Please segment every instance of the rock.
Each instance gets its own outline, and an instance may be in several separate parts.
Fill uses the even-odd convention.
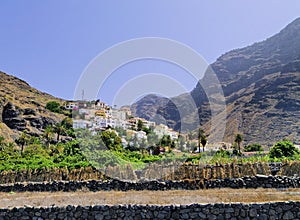
[[[23,115],[34,115],[35,117],[36,113],[35,110],[34,110],[30,108],[25,108],[24,111]]]
[[[290,211],[288,211],[284,213],[283,218],[285,220],[294,219],[294,214]]]
[[[11,103],[11,101],[4,106],[2,114],[2,119],[3,121],[9,128],[21,131],[24,131],[26,128],[26,120],[24,120],[21,116],[22,112],[21,112],[20,108],[19,108]]]
[[[249,216],[252,217],[257,217],[257,210],[252,208],[252,209],[249,210]]]
[[[254,176],[259,179],[264,179],[262,180],[267,179],[268,179],[268,176],[267,175],[257,174]]]

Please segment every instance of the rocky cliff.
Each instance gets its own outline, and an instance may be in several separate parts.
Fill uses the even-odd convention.
[[[5,138],[13,140],[22,132],[25,130],[34,135],[40,134],[43,130],[48,124],[53,124],[58,122],[62,119],[61,115],[53,113],[45,109],[46,103],[51,100],[54,100],[58,102],[62,102],[62,100],[56,98],[48,94],[39,91],[33,88],[24,81],[17,78],[13,76],[0,72],[0,136],[4,136]]]
[[[300,18],[298,18],[277,34],[263,41],[244,48],[233,50],[221,56],[210,66],[214,71],[220,81],[225,97],[227,110],[226,129],[224,141],[232,142],[236,133],[243,133],[245,138],[245,143],[250,143],[257,142],[270,145],[279,140],[285,138],[289,138],[296,143],[300,143],[300,129],[299,131],[300,120]],[[179,123],[190,123],[191,128],[203,127],[211,133],[210,129],[211,115],[208,100],[200,82],[190,94],[196,104],[200,120],[200,124],[173,116],[175,108],[168,104],[164,104],[163,111],[161,105],[152,105],[150,111],[154,114],[160,113],[164,117],[177,129]],[[140,115],[140,111],[148,101],[147,96],[132,106],[132,110],[136,115]],[[182,105],[187,102],[183,97],[187,95],[181,95],[183,96],[170,98],[175,102],[179,99]],[[161,98],[152,96],[150,100],[156,100],[152,103],[161,103]],[[208,70],[206,77],[211,73]]]

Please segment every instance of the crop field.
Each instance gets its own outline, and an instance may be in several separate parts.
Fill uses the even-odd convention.
[[[65,206],[69,204],[76,206],[77,205],[82,205],[86,206],[93,205],[99,205],[140,204],[167,205],[172,204],[177,205],[199,203],[207,204],[210,203],[258,203],[283,201],[300,201],[300,189],[264,189],[261,188],[257,189],[215,189],[190,191],[186,190],[158,191],[130,191],[126,192],[116,191],[84,192],[85,191],[71,192],[56,192],[58,193],[41,192],[29,193],[31,192],[17,193],[0,193],[0,208],[27,207]]]

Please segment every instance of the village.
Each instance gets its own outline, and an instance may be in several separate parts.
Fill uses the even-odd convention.
[[[178,145],[180,133],[163,124],[157,124],[153,121],[149,121],[143,118],[134,117],[129,107],[125,106],[120,108],[121,109],[114,108],[99,100],[90,102],[86,101],[70,101],[65,104],[65,109],[73,111],[73,129],[87,129],[94,133],[113,129],[122,140],[123,147],[132,146],[140,147],[140,145],[149,145],[147,135],[151,130],[156,139],[159,140],[166,136],[172,142]],[[181,150],[185,150],[190,143],[185,142],[186,137],[181,135],[185,139],[181,143]],[[192,146],[196,146],[196,141],[194,141]],[[122,131],[124,132],[117,132]]]

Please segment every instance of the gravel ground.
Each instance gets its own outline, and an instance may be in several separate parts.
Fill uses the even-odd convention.
[[[160,205],[177,204],[208,203],[221,203],[219,202],[230,203],[237,202],[248,203],[284,201],[300,201],[300,189],[230,189],[210,189],[208,190],[202,190],[186,191],[182,190],[162,191],[129,191],[125,192],[117,191],[83,192],[57,192],[53,193],[47,192],[38,192],[32,193],[28,192],[20,193],[0,193],[0,208],[24,207],[31,206],[38,207],[76,205],[101,205],[105,204],[109,205],[124,204],[156,204]]]

